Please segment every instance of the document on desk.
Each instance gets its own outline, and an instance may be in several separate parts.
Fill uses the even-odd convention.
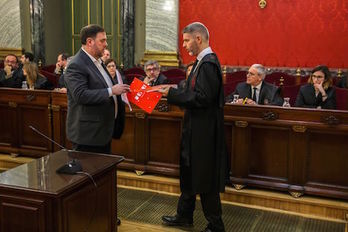
[[[127,93],[128,100],[142,109],[146,112],[150,114],[151,114],[153,110],[156,106],[160,99],[161,99],[162,95],[161,93],[155,91],[153,92],[146,92],[152,88],[153,87],[151,87],[140,80],[136,78],[134,78],[134,79],[130,86],[130,92]]]

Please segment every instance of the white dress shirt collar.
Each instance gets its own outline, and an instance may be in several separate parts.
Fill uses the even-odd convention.
[[[199,62],[204,57],[209,54],[213,53],[212,49],[210,48],[212,47],[207,47],[198,54],[197,59]]]

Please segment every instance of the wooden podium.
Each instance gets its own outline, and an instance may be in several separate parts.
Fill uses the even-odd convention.
[[[118,156],[62,150],[9,170],[0,174],[0,232],[22,232],[20,231],[42,232],[54,231],[55,232],[104,231],[117,231],[116,220],[117,216],[116,185],[117,181],[116,170],[116,166],[125,158]],[[84,172],[88,173],[92,176],[96,183],[97,187],[93,184],[92,180],[85,175],[81,174],[71,175],[59,174],[55,173],[57,169],[73,159],[76,159],[80,161]]]

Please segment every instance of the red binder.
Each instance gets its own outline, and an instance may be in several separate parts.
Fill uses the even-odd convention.
[[[133,81],[130,86],[130,92],[127,93],[128,100],[142,109],[146,112],[150,114],[156,106],[162,96],[162,94],[157,92],[148,92],[146,91],[152,88],[140,80],[134,77]]]

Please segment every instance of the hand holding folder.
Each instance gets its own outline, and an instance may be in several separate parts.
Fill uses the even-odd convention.
[[[136,78],[134,78],[134,79],[130,86],[130,92],[127,93],[128,100],[142,109],[147,113],[151,113],[158,103],[162,96],[162,94],[156,91],[153,91],[149,92],[147,91],[157,86],[151,87],[140,80]]]

